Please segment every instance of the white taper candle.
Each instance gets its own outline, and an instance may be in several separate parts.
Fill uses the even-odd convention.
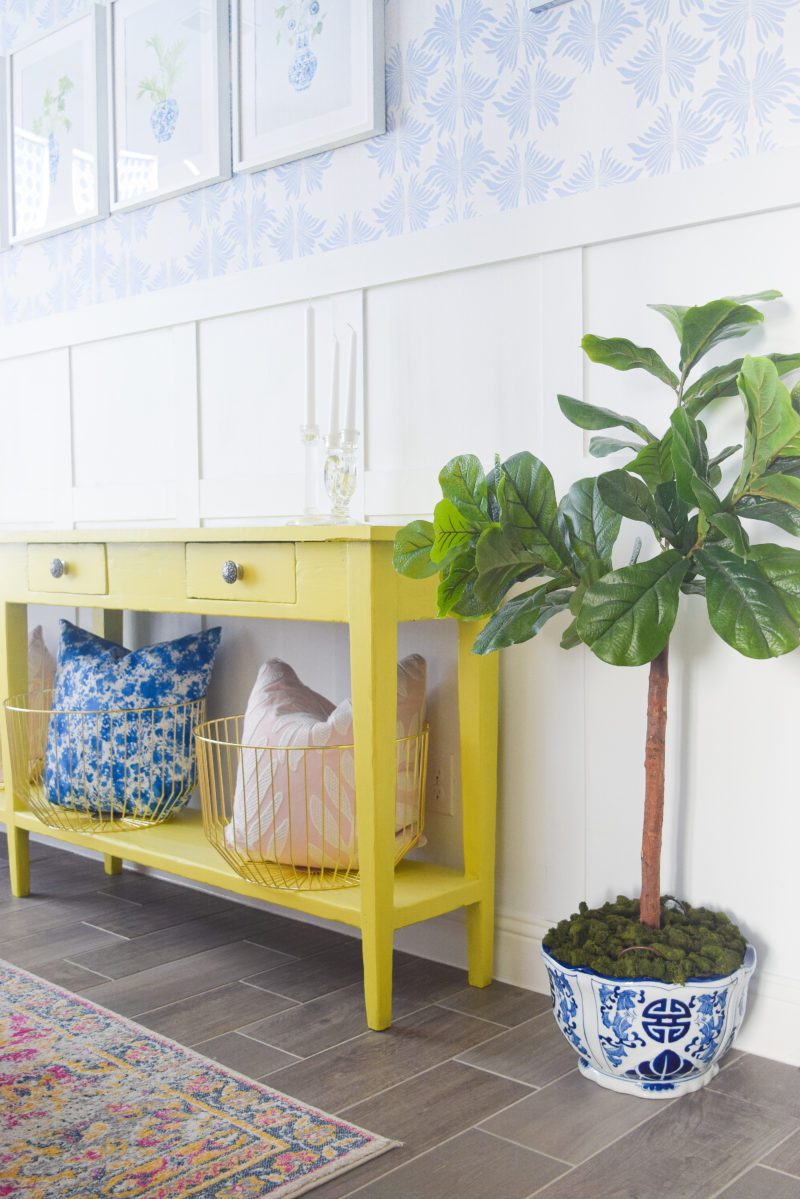
[[[346,402],[345,435],[352,434],[356,431],[356,358],[357,336],[355,330],[349,325],[349,344],[346,386]]]
[[[306,427],[313,428],[316,424],[315,348],[314,327],[314,308],[310,305],[306,307],[305,320],[305,348],[306,364],[305,377],[306,399]]]
[[[340,350],[338,338],[334,337],[332,361],[331,396],[330,413],[330,424],[329,433],[331,441],[338,440],[340,431]]]

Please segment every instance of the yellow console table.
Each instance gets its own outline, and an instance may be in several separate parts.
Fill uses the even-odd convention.
[[[435,615],[435,581],[411,582],[395,574],[391,562],[394,529],[382,526],[290,527],[180,530],[167,529],[0,533],[0,600],[4,617],[0,638],[0,688],[5,698],[27,689],[27,605],[36,603],[92,608],[94,632],[120,641],[123,610],[345,623],[349,625],[360,868],[359,886],[337,890],[286,890],[252,884],[237,875],[205,839],[199,812],[187,811],[160,826],[132,831],[93,833],[59,830],[41,823],[15,794],[6,728],[2,732],[6,774],[5,813],[13,894],[24,897],[30,889],[28,842],[31,831],[104,853],[107,872],[116,873],[124,860],[361,929],[368,1026],[379,1031],[391,1025],[393,930],[464,907],[467,912],[469,983],[480,988],[492,979],[498,687],[497,655],[478,657],[470,653],[479,624],[459,624],[458,683],[463,825],[463,869],[454,869],[419,861],[394,862],[397,623],[430,619]],[[241,568],[233,585],[223,579],[222,566],[231,561]]]

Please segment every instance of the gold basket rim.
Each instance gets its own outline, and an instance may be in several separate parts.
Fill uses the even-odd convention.
[[[290,752],[332,751],[355,750],[355,744],[294,746],[290,745],[252,745],[241,742],[218,739],[205,735],[204,731],[214,725],[229,721],[243,721],[245,717],[244,713],[233,716],[220,717],[200,723],[194,730],[195,739],[209,745],[230,749],[240,749],[257,751]],[[427,738],[431,726],[427,723],[416,733],[394,739],[396,745]]]
[[[164,705],[153,705],[145,707],[113,708],[81,709],[77,708],[69,709],[40,706],[33,706],[18,702],[34,696],[39,697],[54,697],[55,689],[43,689],[16,694],[3,701],[3,707],[8,711],[28,715],[98,716],[109,715],[127,716],[133,713],[137,714],[174,711],[183,708],[192,708],[206,703],[206,696],[196,700],[186,700]]]

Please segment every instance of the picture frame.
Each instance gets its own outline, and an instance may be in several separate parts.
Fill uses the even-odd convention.
[[[102,218],[108,214],[106,98],[107,76],[106,68],[105,9],[96,4],[13,51],[6,59],[5,112],[4,116],[8,242],[13,245],[37,240]]]
[[[8,65],[5,57],[0,57],[0,163],[5,166],[8,162],[7,145],[7,126],[11,123],[8,119]],[[9,247],[8,204],[8,188],[0,186],[0,253]]]
[[[261,170],[377,135],[385,131],[384,29],[384,0],[340,0],[334,7],[320,0],[232,0],[233,151],[235,172]]]
[[[109,97],[109,183],[112,212],[133,209],[228,179],[231,175],[230,67],[227,0],[110,0],[108,25]]]

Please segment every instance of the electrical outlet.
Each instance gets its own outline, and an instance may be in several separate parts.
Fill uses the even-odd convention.
[[[430,811],[446,815],[454,815],[453,776],[453,764],[451,760],[449,770],[437,763],[430,766],[428,774],[428,806]]]

